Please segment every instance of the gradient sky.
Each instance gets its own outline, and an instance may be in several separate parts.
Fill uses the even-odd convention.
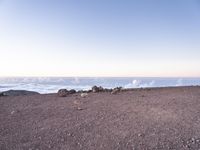
[[[115,0],[19,0],[0,0],[0,76],[132,76],[153,77],[200,77],[200,0]]]

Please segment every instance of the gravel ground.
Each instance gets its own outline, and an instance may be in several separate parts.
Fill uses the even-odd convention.
[[[46,150],[50,149],[55,150],[112,150],[144,150],[168,149],[189,150],[196,150],[200,149],[200,87],[178,87],[174,88],[163,88],[141,89],[120,92],[116,94],[111,94],[108,92],[94,93],[90,93],[82,98],[80,93],[73,94],[67,97],[59,97],[55,94],[24,96],[14,96],[0,97],[0,150]]]

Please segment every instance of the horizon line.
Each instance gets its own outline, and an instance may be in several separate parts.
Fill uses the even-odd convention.
[[[0,78],[200,78],[200,76],[20,76],[16,75],[18,76],[0,76]]]

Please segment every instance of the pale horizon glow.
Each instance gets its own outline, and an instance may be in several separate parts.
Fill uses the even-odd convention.
[[[200,77],[200,2],[197,0],[178,0],[160,1],[154,0],[150,2],[149,0],[136,1],[128,0],[124,2],[111,0],[109,2],[105,0],[98,1],[88,0],[84,2],[80,0],[76,1],[71,0],[65,1],[60,0],[56,1],[48,0],[14,0],[0,0],[0,77],[8,77],[23,76],[36,77],[40,76],[44,77],[48,76],[63,77]]]

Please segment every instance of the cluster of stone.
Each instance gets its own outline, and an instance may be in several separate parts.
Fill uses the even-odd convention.
[[[75,92],[77,91],[73,89],[69,90],[65,89],[61,89],[57,91],[59,92],[57,93],[59,97],[65,97],[71,94],[77,93]]]
[[[92,90],[83,90],[75,92],[77,91],[73,89],[69,90],[65,89],[60,89],[57,94],[58,94],[59,97],[65,97],[71,94],[78,93],[82,93],[80,94],[85,93],[89,93],[94,92],[92,93],[105,92],[110,92],[111,94],[115,94],[121,91],[122,89],[122,87],[117,87],[112,89],[104,88],[101,86],[94,86],[90,89]]]

